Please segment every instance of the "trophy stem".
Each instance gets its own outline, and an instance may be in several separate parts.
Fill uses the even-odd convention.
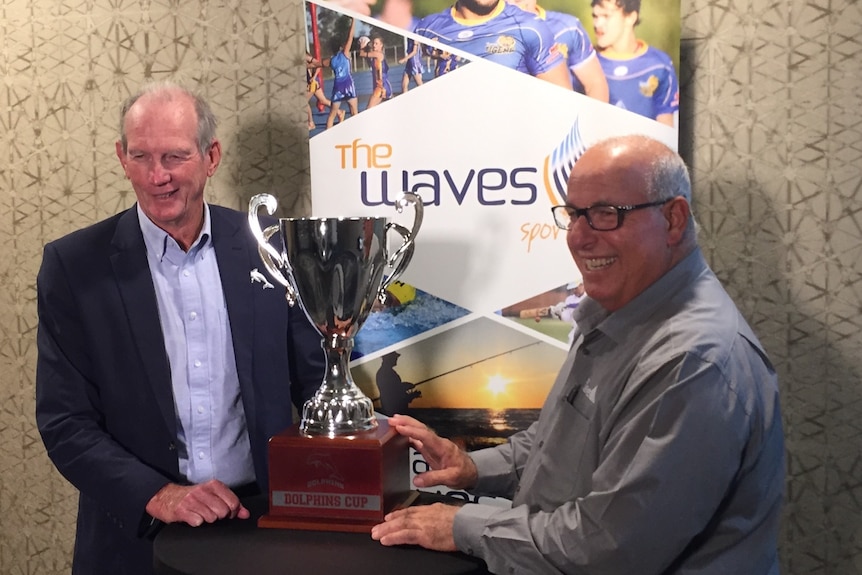
[[[349,359],[354,343],[353,338],[336,335],[321,340],[326,360],[326,371],[322,384],[313,397],[304,403],[299,432],[309,436],[317,436],[324,435],[330,437],[349,435],[374,429],[377,425],[377,420],[374,414],[372,402],[356,385],[352,379],[349,368]]]

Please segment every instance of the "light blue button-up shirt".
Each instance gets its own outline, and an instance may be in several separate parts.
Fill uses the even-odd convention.
[[[170,366],[178,433],[177,442],[180,472],[191,483],[201,483],[215,478],[232,487],[252,482],[255,478],[244,411],[241,399],[229,321],[212,238],[209,208],[205,204],[203,229],[187,253],[183,251],[174,239],[150,221],[138,206],[138,216],[146,247],[148,261],[156,294],[161,325]]]

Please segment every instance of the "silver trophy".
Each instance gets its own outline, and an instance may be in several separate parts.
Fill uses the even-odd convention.
[[[269,215],[275,214],[277,199],[269,194],[258,194],[250,200],[248,218],[252,232],[258,242],[260,255],[269,274],[286,288],[289,306],[298,304],[321,336],[326,360],[326,371],[322,384],[313,397],[304,403],[299,431],[308,436],[342,436],[373,429],[377,426],[372,402],[354,383],[349,370],[349,360],[355,336],[371,311],[375,298],[385,303],[387,287],[401,275],[412,258],[415,238],[423,219],[423,205],[420,197],[406,192],[394,202],[399,213],[409,206],[414,207],[414,222],[411,230],[381,217],[325,218],[281,218],[278,224],[262,229],[258,217],[259,207],[265,207]],[[400,244],[395,250],[389,250],[389,231],[400,237]],[[269,240],[280,230],[282,249],[277,249]]]

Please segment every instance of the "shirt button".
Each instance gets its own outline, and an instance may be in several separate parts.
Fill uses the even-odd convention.
[[[202,364],[200,360],[196,360],[194,363],[194,366],[197,367],[201,367]]]
[[[541,448],[544,446],[544,442],[545,441],[541,440],[538,445],[540,449]]]
[[[206,409],[202,406],[198,406],[197,411],[199,414],[203,414],[205,410]]]
[[[197,317],[197,313],[193,311],[189,315],[190,320],[194,321]]]
[[[200,453],[199,451],[198,458],[201,460],[203,460],[205,456],[204,452],[201,451]]]
[[[185,277],[189,277],[190,275],[190,271],[186,270],[183,271],[183,276]]]

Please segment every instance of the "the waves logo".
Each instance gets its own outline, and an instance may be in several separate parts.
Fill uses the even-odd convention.
[[[435,168],[391,169],[396,148],[390,144],[365,143],[359,137],[348,144],[339,144],[335,146],[340,158],[339,168],[357,173],[361,204],[367,206],[393,205],[401,191],[408,191],[421,196],[425,206],[478,204],[485,207],[528,206],[540,201],[543,186],[551,206],[565,203],[569,175],[575,163],[586,150],[578,119],[576,119],[569,132],[544,161],[544,166],[540,166],[537,159],[525,165],[514,165],[497,163],[489,165],[457,165],[441,170]]]
[[[545,160],[544,172],[545,186],[551,205],[557,205],[565,202],[567,194],[567,185],[569,176],[576,162],[586,150],[586,145],[580,130],[579,120],[577,118],[568,134]]]

